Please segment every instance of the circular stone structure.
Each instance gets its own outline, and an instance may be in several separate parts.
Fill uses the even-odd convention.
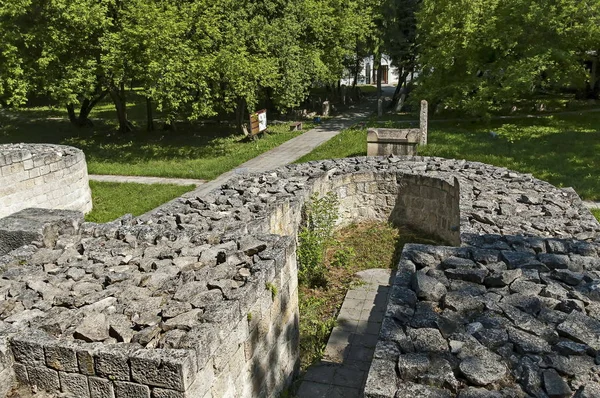
[[[560,189],[530,176],[479,163],[425,157],[340,159],[291,165],[266,173],[237,176],[202,198],[192,192],[137,218],[127,216],[107,224],[83,223],[77,233],[61,235],[51,247],[24,246],[0,258],[0,379],[0,386],[18,385],[79,396],[142,397],[276,396],[290,383],[298,369],[298,305],[296,241],[304,206],[312,195],[333,192],[339,199],[340,224],[372,219],[410,225],[440,237],[448,246],[407,245],[398,267],[365,390],[367,397],[488,397],[563,396],[574,393],[594,396],[600,315],[600,241],[600,226],[573,190]]]
[[[79,149],[67,146],[44,144],[6,144],[0,146],[0,218],[10,215],[26,208],[38,208],[74,210],[86,213],[92,209],[91,195],[84,153]]]

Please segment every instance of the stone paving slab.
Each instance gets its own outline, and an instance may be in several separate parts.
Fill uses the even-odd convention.
[[[88,179],[95,181],[108,182],[129,183],[152,184],[161,184],[190,185],[194,185],[198,186],[206,183],[206,180],[198,179],[170,178],[157,177],[135,176],[111,175],[98,175],[90,174]]]
[[[363,282],[348,291],[338,315],[336,327],[332,331],[322,361],[318,364],[312,366],[307,370],[296,396],[300,398],[327,397],[361,397],[369,368],[371,363],[387,302],[393,271],[389,269],[373,269],[362,271],[357,274]]]

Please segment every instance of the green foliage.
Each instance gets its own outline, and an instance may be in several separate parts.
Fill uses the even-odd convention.
[[[329,192],[324,196],[319,198],[317,194],[313,195],[305,206],[304,213],[304,222],[298,234],[298,243],[297,256],[299,269],[298,274],[299,282],[307,286],[321,286],[326,283],[325,278],[326,267],[323,261],[325,250],[331,242],[336,221],[338,217],[338,200],[334,193]]]
[[[250,322],[252,320],[253,316],[253,315],[250,311],[247,315],[247,321]]]
[[[419,84],[412,98],[415,103],[425,98],[435,107],[439,105],[445,108],[456,109],[468,114],[484,115],[518,99],[539,92],[555,91],[564,87],[581,89],[592,80],[595,85],[599,76],[593,75],[583,62],[590,58],[600,42],[600,0],[563,0],[547,2],[536,0],[480,0],[466,1],[424,0],[418,14],[419,62],[422,69],[419,79]]]
[[[341,268],[349,268],[349,267],[356,256],[356,252],[353,247],[343,246],[335,251],[331,264],[332,267]]]
[[[322,358],[329,335],[336,324],[336,318],[334,314],[327,316],[323,316],[323,310],[328,303],[326,298],[307,295],[301,293],[299,299],[299,313],[301,314],[299,326],[300,339],[299,340],[299,348],[301,353],[302,363],[304,368]]]
[[[267,282],[265,286],[267,290],[269,290],[271,293],[272,299],[276,299],[275,298],[278,292],[278,290],[277,288],[273,283]]]
[[[591,211],[594,216],[595,216],[598,221],[600,221],[600,209],[592,209]]]
[[[118,183],[90,181],[90,185],[92,193],[93,210],[85,216],[85,220],[89,221],[101,223],[112,221],[128,213],[137,216],[149,211],[170,200],[180,196],[184,193],[190,191],[195,186],[183,186],[167,184],[154,184]]]
[[[126,117],[124,87],[134,83],[142,87],[144,97],[150,99],[168,122],[180,119],[194,119],[235,112],[239,122],[245,112],[265,105],[281,111],[297,106],[305,99],[313,82],[330,83],[337,81],[343,69],[345,59],[351,54],[370,26],[371,14],[365,12],[365,0],[274,0],[258,1],[224,0],[217,2],[206,0],[181,1],[177,0],[46,0],[41,2],[0,0],[0,6],[0,101],[9,106],[17,106],[36,96],[48,98],[61,106],[76,106],[82,110],[83,118],[101,97],[109,95],[118,111],[121,130]]]

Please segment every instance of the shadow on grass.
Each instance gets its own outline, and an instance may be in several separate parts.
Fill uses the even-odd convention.
[[[112,117],[114,113],[109,104],[104,103],[99,105],[92,115],[94,126],[90,128],[79,128],[74,126],[67,120],[65,111],[51,108],[32,108],[15,111],[0,111],[0,143],[26,142],[31,143],[49,143],[69,145],[82,149],[86,155],[89,172],[95,174],[119,174],[211,179],[268,150],[304,132],[290,132],[287,124],[271,125],[269,129],[270,133],[256,141],[249,142],[230,124],[181,122],[177,124],[177,131],[156,130],[152,132],[145,131],[142,120],[136,130],[130,133],[123,134],[116,131],[116,123]],[[97,116],[111,116],[109,119],[98,119]],[[312,124],[306,123],[305,130],[311,128]],[[130,108],[134,111],[140,106]]]

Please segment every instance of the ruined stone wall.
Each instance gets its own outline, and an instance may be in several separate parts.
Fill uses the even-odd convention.
[[[453,245],[460,245],[460,189],[458,181],[455,177],[452,184],[443,180],[420,175],[403,175],[399,182],[399,198],[390,218],[394,224],[405,224],[431,235],[436,236]]]
[[[90,212],[92,205],[85,156],[81,150],[71,147],[57,145],[39,144],[6,144],[0,146],[0,218],[30,207],[57,209],[76,210],[85,213]]]
[[[288,385],[297,368],[298,315],[295,240],[304,204],[312,193],[336,192],[340,200],[341,224],[373,218],[404,223],[398,209],[410,202],[406,198],[424,199],[460,188],[460,234],[463,245],[476,245],[482,235],[494,242],[503,234],[598,239],[600,227],[578,197],[528,176],[482,164],[431,158],[388,158],[342,159],[287,166],[266,174],[237,176],[206,196],[197,197],[192,193],[138,218],[126,217],[107,224],[83,223],[76,234],[59,236],[49,247],[24,246],[0,258],[0,334],[8,350],[0,348],[0,378],[18,380],[22,386],[36,385],[40,389],[86,397],[135,397],[274,396]],[[447,209],[436,209],[433,201],[421,211],[444,215],[455,204],[448,198]],[[405,189],[413,183],[440,191]]]

